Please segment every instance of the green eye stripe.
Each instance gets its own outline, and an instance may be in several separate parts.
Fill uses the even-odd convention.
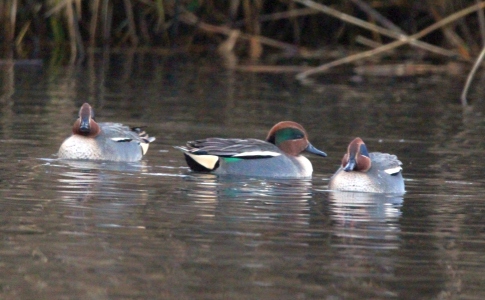
[[[301,133],[301,130],[294,128],[285,128],[276,132],[275,137],[275,144],[278,145],[283,142],[285,141],[304,138],[304,135],[302,131]]]

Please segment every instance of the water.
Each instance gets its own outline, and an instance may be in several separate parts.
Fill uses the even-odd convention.
[[[473,92],[474,106],[463,111],[458,100],[464,77],[431,76],[405,79],[366,78],[363,83],[354,83],[347,77],[321,76],[318,85],[307,87],[296,84],[292,75],[239,73],[224,70],[211,58],[112,55],[95,58],[80,66],[1,66],[2,109],[0,113],[1,157],[0,174],[0,299],[482,299],[485,295],[485,245],[484,164],[483,160],[485,119],[480,89]],[[248,178],[225,178],[188,172],[182,154],[172,147],[184,144],[186,140],[210,136],[263,138],[274,123],[287,119],[302,123],[309,133],[312,144],[328,153],[327,159],[309,155],[315,170],[312,180],[279,180]],[[78,108],[85,100],[94,106],[98,121],[117,121],[132,125],[148,125],[147,131],[157,138],[142,163],[59,162],[54,155],[63,139],[68,136]],[[349,141],[356,136],[362,137],[371,151],[384,151],[396,154],[403,162],[407,194],[393,197],[367,194],[329,192],[325,186],[336,169]],[[476,87],[484,86],[482,75],[477,78]]]

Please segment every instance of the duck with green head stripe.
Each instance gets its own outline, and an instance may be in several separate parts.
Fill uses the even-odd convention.
[[[188,142],[186,146],[176,147],[184,152],[185,158],[188,165],[195,172],[208,172],[221,175],[235,175],[280,178],[307,178],[311,177],[313,170],[311,162],[305,157],[300,154],[305,151],[321,156],[326,157],[325,153],[315,148],[308,140],[308,136],[305,130],[300,124],[290,121],[284,121],[278,123],[271,128],[265,140],[251,139],[240,139],[210,138]]]

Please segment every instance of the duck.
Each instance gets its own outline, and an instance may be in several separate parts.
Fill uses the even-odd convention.
[[[316,148],[309,142],[307,133],[301,124],[291,121],[283,121],[274,125],[270,130],[265,140],[250,138],[245,139],[235,138],[219,138],[215,137],[186,142],[186,146],[179,146],[175,147],[183,152],[187,164],[192,171],[222,175],[228,175],[279,178],[291,178],[295,179],[311,177],[313,170],[311,162],[300,153],[305,151],[326,158],[326,153]]]
[[[94,110],[88,103],[84,103],[80,108],[77,120],[73,124],[71,136],[64,140],[59,149],[57,155],[59,159],[112,161],[123,162],[133,162],[141,160],[148,150],[149,144],[155,140],[155,137],[150,137],[142,128],[138,127],[131,128],[122,124],[109,122],[99,123],[95,122]]]
[[[342,160],[341,165],[334,175],[330,179],[328,187],[331,190],[361,192],[403,194],[405,191],[405,186],[402,174],[402,162],[394,155],[385,153],[375,152],[369,153],[365,144],[361,138],[357,137],[349,143],[347,151]]]

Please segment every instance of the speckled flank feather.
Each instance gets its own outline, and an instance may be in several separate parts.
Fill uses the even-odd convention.
[[[78,135],[73,135],[64,141],[60,148],[58,152],[58,157],[64,159],[81,159],[102,160],[102,152],[98,144],[95,139]]]

